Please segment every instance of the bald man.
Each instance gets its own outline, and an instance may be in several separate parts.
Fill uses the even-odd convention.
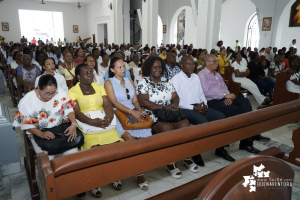
[[[221,76],[216,70],[218,67],[218,60],[216,56],[211,54],[207,54],[204,59],[205,64],[205,68],[199,72],[198,76],[200,79],[201,83],[207,102],[208,107],[212,108],[221,112],[225,115],[226,118],[253,111],[249,100],[246,98],[241,98],[237,97],[232,93],[230,93],[226,85]],[[239,149],[244,150],[253,153],[257,153],[260,151],[253,147],[253,138],[248,138],[240,141]],[[258,137],[264,138],[260,134]]]

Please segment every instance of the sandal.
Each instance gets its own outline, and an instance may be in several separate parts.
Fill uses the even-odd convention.
[[[183,162],[183,165],[187,167],[190,171],[195,173],[198,172],[198,167],[189,157],[187,160],[186,158]]]
[[[119,181],[117,181],[113,183],[112,184],[113,187],[117,190],[121,190],[122,188],[122,183],[119,179]]]
[[[149,185],[148,184],[147,180],[145,178],[143,172],[142,174],[136,175],[135,178],[137,180],[139,188],[143,190],[148,190]],[[142,183],[139,183],[138,178],[138,177],[142,176],[144,176],[142,177],[146,180]]]
[[[92,189],[91,192],[94,197],[100,198],[102,196],[101,187],[97,187],[99,188]]]
[[[178,179],[181,178],[181,172],[180,171],[175,164],[176,163],[172,163],[166,166],[166,170],[170,172],[169,173],[171,174],[171,176]],[[169,169],[168,166],[171,166],[175,169]]]

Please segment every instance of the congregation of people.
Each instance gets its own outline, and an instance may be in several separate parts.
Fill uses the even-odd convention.
[[[267,47],[260,50],[256,48],[242,47],[237,39],[234,49],[223,47],[223,41],[219,41],[212,50],[194,48],[193,44],[187,45],[171,44],[149,47],[147,43],[143,46],[136,44],[126,44],[86,43],[81,40],[70,43],[65,38],[56,42],[52,39],[45,42],[33,38],[30,42],[23,36],[19,42],[6,43],[4,38],[0,36],[0,65],[6,77],[8,69],[13,74],[16,87],[23,95],[18,105],[18,111],[15,116],[13,125],[26,131],[37,153],[47,151],[50,160],[60,154],[65,155],[105,145],[132,140],[136,140],[169,131],[206,123],[247,113],[252,111],[252,106],[248,98],[237,96],[229,91],[224,81],[225,69],[231,66],[234,70],[232,79],[253,95],[261,109],[272,105],[277,73],[286,72],[292,76],[286,84],[287,91],[300,94],[300,59],[296,46],[296,39],[286,48]],[[254,147],[253,141],[267,142],[271,139],[260,135],[240,140],[239,149],[258,154],[258,149]],[[192,158],[186,158],[181,162],[192,172],[197,173],[205,164],[200,154],[196,152]],[[215,149],[215,155],[231,162],[236,161],[226,150],[231,144]],[[170,163],[165,167],[173,178],[181,178],[182,174],[175,163]],[[149,186],[144,174],[135,175],[139,189],[147,190]],[[102,131],[91,134],[85,133],[79,122],[88,126],[95,127]],[[112,185],[117,191],[123,188],[121,180],[116,180]],[[102,192],[99,187],[90,191],[96,197],[102,197]],[[102,112],[102,118],[91,118],[87,113]],[[32,90],[26,93],[25,84],[33,84]],[[129,121],[133,128],[129,130],[124,121],[124,117]],[[138,124],[147,124],[147,126],[138,126]],[[82,193],[77,196],[86,195]]]

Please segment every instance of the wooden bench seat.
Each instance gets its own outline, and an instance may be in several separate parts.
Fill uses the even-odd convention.
[[[287,103],[225,119],[200,125],[192,126],[159,134],[138,140],[112,144],[56,158],[50,161],[47,154],[43,153],[37,155],[38,161],[38,178],[41,186],[40,193],[42,199],[63,199],[115,181],[124,179],[165,165],[176,161],[226,145],[293,122],[299,120],[300,116],[300,99]],[[294,159],[300,157],[300,143],[299,136],[293,138],[295,147],[291,157],[280,157],[300,167],[300,162]],[[300,129],[294,130],[294,136],[299,135]],[[122,165],[122,170],[119,169]]]

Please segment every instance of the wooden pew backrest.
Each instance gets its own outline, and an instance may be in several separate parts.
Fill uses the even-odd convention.
[[[228,67],[225,67],[224,79],[228,81],[228,84],[226,84],[230,93],[232,93],[236,95],[236,97],[238,97],[240,92],[241,84],[233,81],[232,76],[232,75],[234,72],[234,68],[230,66],[226,66]]]
[[[286,83],[289,79],[290,81],[290,75],[284,72],[281,72],[276,75],[276,81],[274,93],[273,105],[281,104],[284,103],[295,100],[299,98],[299,94],[289,92],[286,88]]]
[[[262,171],[270,172],[268,176],[273,179],[279,178],[283,180],[290,180],[293,184],[294,176],[294,172],[292,168],[287,164],[279,159],[269,156],[254,155],[237,161],[220,171],[207,185],[199,195],[197,199],[223,199],[227,200],[234,199],[248,199],[250,200],[263,199],[263,197],[267,197],[267,199],[291,199],[292,187],[271,186],[272,189],[268,189],[264,187],[256,187],[256,192],[250,192],[250,185],[245,186],[241,184],[247,181],[244,180],[244,176],[250,176],[254,174],[254,165],[258,167],[262,164],[266,167]],[[270,180],[266,177],[265,179]],[[256,177],[254,176],[254,177],[256,181]]]

